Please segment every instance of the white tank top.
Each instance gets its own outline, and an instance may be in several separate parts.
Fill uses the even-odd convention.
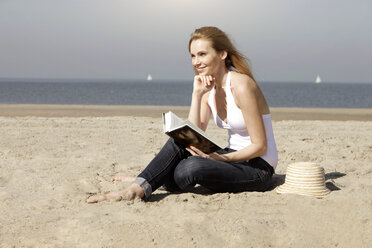
[[[228,130],[228,145],[227,147],[235,150],[239,150],[251,144],[251,140],[249,135],[247,129],[241,110],[236,106],[235,101],[232,94],[230,86],[230,70],[227,75],[226,84],[226,91],[227,113],[227,123],[220,119],[217,113],[215,106],[215,88],[212,89],[209,96],[208,103],[211,109],[215,122],[218,127],[223,128]],[[272,123],[270,114],[265,114],[267,115],[262,115],[263,120],[267,139],[267,151],[265,155],[261,156],[268,163],[275,169],[277,165],[278,159],[278,154],[275,141],[272,127]]]

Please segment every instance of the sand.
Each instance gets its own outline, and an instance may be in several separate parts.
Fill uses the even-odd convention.
[[[132,202],[105,202],[89,205],[85,201],[89,195],[123,188],[127,183],[111,183],[111,177],[118,175],[135,175],[141,171],[163,145],[167,138],[162,132],[161,119],[155,112],[167,107],[150,107],[90,106],[87,113],[83,106],[1,105],[0,114],[0,247],[369,247],[372,241],[372,121],[359,119],[354,116],[371,115],[371,110],[337,110],[329,120],[324,120],[327,111],[321,109],[304,110],[308,116],[305,120],[293,120],[291,116],[299,116],[302,112],[298,109],[273,109],[273,115],[280,112],[282,117],[274,118],[273,125],[279,152],[279,162],[272,189],[266,192],[221,193],[212,194],[198,186],[193,192],[178,194],[169,194],[158,189],[147,202],[139,200]],[[275,187],[283,183],[287,165],[299,161],[319,162],[325,169],[327,186],[333,191],[324,199],[289,194],[281,195],[275,192]],[[210,122],[208,133],[225,145],[225,133]],[[182,116],[186,115],[185,107],[173,107],[174,112]]]

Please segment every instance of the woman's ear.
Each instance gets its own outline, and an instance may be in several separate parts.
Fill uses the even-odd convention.
[[[221,50],[220,55],[221,60],[225,60],[226,59],[228,54],[227,51],[222,51]]]

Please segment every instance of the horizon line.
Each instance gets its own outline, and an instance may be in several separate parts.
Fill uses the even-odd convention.
[[[87,82],[85,83],[94,82],[101,82],[105,80],[112,82],[127,81],[149,82],[147,83],[156,82],[162,82],[160,81],[167,82],[171,81],[178,82],[184,82],[189,80],[192,81],[192,79],[183,79],[161,78],[154,78],[150,81],[146,80],[146,78],[110,78],[106,77],[92,78],[85,77],[85,78],[60,77],[53,78],[53,77],[47,78],[49,77],[0,77],[0,82],[12,81],[15,82],[25,82],[27,81],[32,82],[39,81],[44,82],[48,81],[63,82]],[[255,80],[259,83],[315,83],[315,81],[293,80]],[[343,81],[323,81],[319,84],[330,83],[352,83],[371,84],[372,81],[355,81],[351,82]],[[54,82],[49,82],[52,83]]]

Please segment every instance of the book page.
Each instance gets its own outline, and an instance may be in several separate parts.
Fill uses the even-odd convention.
[[[173,112],[170,111],[166,113],[163,113],[163,127],[165,132],[166,132],[174,128],[183,124],[184,122],[183,120],[173,113]]]
[[[170,110],[171,121],[171,125],[170,129],[171,129],[184,123],[184,121],[172,112]]]

